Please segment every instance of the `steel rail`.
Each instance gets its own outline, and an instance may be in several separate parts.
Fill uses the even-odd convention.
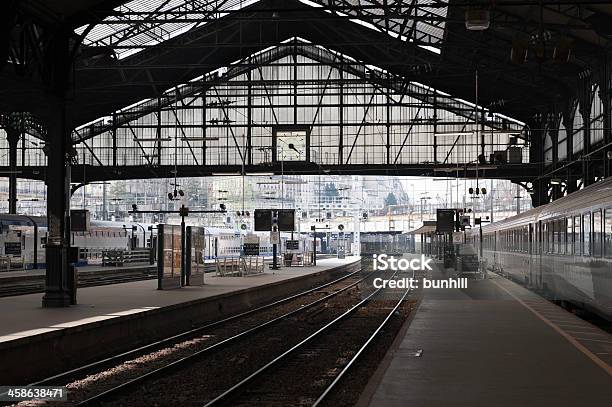
[[[390,311],[384,320],[365,342],[358,351],[345,366],[332,382],[318,398],[313,404],[312,407],[317,407],[335,388],[340,381],[347,373],[365,351],[366,349],[378,335],[405,300],[411,290],[407,289],[394,308]]]
[[[93,370],[102,368],[105,366],[140,355],[146,352],[150,352],[196,335],[201,332],[239,319],[293,300],[342,281],[351,277],[361,272],[361,269],[332,281],[313,288],[247,311],[213,322],[206,325],[183,332],[137,348],[72,369],[29,384],[28,386],[35,386],[48,385],[60,383],[78,374],[84,374]]]
[[[247,377],[204,405],[204,407],[209,407],[217,405],[226,401],[232,395],[254,379],[291,354],[310,342],[314,339],[350,316],[376,296],[383,291],[383,288],[378,288],[358,303],[330,322],[280,355]],[[405,298],[410,289],[408,288],[401,301]],[[392,276],[396,276],[397,270]]]
[[[237,340],[259,331],[264,328],[281,321],[324,302],[333,297],[359,284],[377,272],[373,271],[360,279],[339,290],[289,312],[248,329],[189,355],[116,386],[82,401],[75,405],[80,406],[95,404],[114,397],[129,389],[145,381],[170,372],[171,370],[182,367],[188,363],[196,361],[200,357],[229,344]],[[349,277],[361,271],[360,270],[333,282],[324,285],[307,291],[312,292]],[[275,304],[286,301],[287,300],[281,300]],[[249,311],[243,314],[252,313]]]

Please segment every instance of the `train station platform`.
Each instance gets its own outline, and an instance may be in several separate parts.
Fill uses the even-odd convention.
[[[612,335],[596,327],[509,280],[489,272],[487,280],[468,280],[468,289],[425,289],[421,303],[412,321],[407,324],[387,355],[363,396],[360,404],[379,407],[408,406],[416,407],[457,406],[475,407],[480,406],[513,407],[542,406],[612,406]],[[434,270],[432,278],[448,278],[445,274]]]
[[[64,369],[189,329],[196,325],[216,320],[301,290],[310,284],[328,281],[338,276],[337,272],[356,271],[361,267],[360,257],[353,256],[343,259],[330,259],[318,260],[316,267],[284,267],[274,272],[267,270],[261,274],[244,277],[229,277],[205,276],[204,286],[192,286],[171,290],[157,290],[157,280],[148,280],[78,289],[78,305],[67,308],[41,308],[41,294],[33,294],[0,298],[0,358],[6,366],[12,366],[12,372],[0,372],[0,383],[25,384],[24,380],[47,375],[59,369]],[[32,375],[32,369],[36,369],[36,375]]]

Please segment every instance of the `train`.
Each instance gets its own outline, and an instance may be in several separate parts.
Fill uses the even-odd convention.
[[[612,320],[612,178],[594,184],[555,201],[501,221],[482,226],[482,237],[478,227],[466,232],[466,240],[479,250],[482,241],[483,260],[489,268],[507,275],[526,286],[570,307],[583,309],[610,321]]]
[[[106,250],[124,250],[149,249],[156,246],[157,238],[157,225],[139,222],[122,222],[91,220],[89,229],[85,232],[71,231],[71,247],[79,247],[79,265],[95,263],[101,259],[101,253]],[[17,268],[32,269],[45,267],[45,247],[48,236],[47,217],[7,214],[0,214],[0,259],[12,259],[12,267]],[[245,232],[237,229],[205,226],[204,231],[205,245],[203,258],[210,261],[219,258],[237,257],[242,254],[242,243]],[[272,256],[273,249],[269,237],[269,233],[257,233],[260,241],[260,256]],[[309,250],[311,243],[309,238],[298,234],[295,238],[300,240],[300,247],[304,250]],[[281,247],[285,248],[285,242],[291,238],[291,234],[282,232],[281,237]],[[320,241],[317,246],[320,251]]]

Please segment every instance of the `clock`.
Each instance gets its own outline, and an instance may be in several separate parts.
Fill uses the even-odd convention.
[[[308,143],[306,130],[278,130],[275,135],[276,147],[276,161],[307,161]]]

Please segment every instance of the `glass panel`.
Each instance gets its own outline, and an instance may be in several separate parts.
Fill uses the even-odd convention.
[[[593,211],[593,233],[592,238],[593,256],[597,257],[601,257],[602,253],[602,239],[601,235],[602,229],[602,223],[601,210]]]
[[[549,252],[551,253],[555,253],[554,246],[554,222],[549,222],[548,226]]]
[[[583,216],[583,250],[582,254],[585,256],[591,256],[591,214],[586,212]]]
[[[573,248],[574,250],[573,241],[573,218],[569,217],[571,218],[567,218],[567,226],[566,231],[567,229],[567,234],[566,241],[567,239],[566,250],[566,254],[571,255],[573,254]]]
[[[581,253],[581,241],[582,243],[581,235],[580,220],[580,216],[575,216],[574,219],[574,254],[576,255],[580,255]]]
[[[605,257],[612,257],[612,208],[605,209],[604,233],[604,247]]]

